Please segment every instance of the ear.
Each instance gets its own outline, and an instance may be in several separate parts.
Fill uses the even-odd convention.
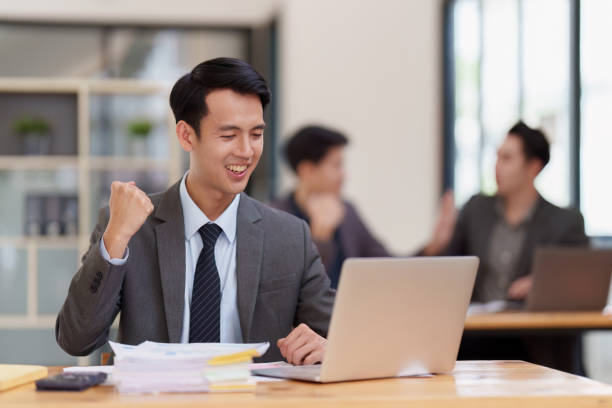
[[[532,158],[532,159],[528,161],[527,166],[528,164],[528,170],[531,176],[535,179],[539,174],[542,171],[543,167],[542,162],[538,159]]]
[[[186,152],[191,152],[193,149],[193,144],[197,141],[197,136],[193,128],[187,123],[181,119],[176,125],[176,133],[178,140],[182,147]]]
[[[313,162],[307,160],[303,160],[297,165],[296,170],[296,174],[298,178],[305,179],[309,177],[312,173],[314,168],[314,163],[311,163]]]

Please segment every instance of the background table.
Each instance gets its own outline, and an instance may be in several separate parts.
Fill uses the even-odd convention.
[[[517,359],[524,360],[584,376],[588,374],[583,361],[582,335],[585,331],[596,330],[612,330],[612,316],[599,312],[543,312],[509,311],[503,312],[471,315],[467,317],[459,358],[468,360],[475,359]]]
[[[530,331],[537,330],[575,331],[596,330],[608,330],[612,329],[612,316],[598,312],[522,312],[507,312],[480,314],[468,316],[465,326],[465,331],[507,331],[526,330]]]

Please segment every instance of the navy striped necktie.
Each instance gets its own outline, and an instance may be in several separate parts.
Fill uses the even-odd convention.
[[[220,342],[220,307],[221,295],[220,280],[214,254],[214,250],[217,239],[222,230],[218,225],[211,223],[206,223],[199,230],[203,243],[203,247],[197,261],[194,278],[190,311],[190,318],[189,343]]]

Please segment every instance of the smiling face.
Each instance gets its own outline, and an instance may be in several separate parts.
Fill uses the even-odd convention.
[[[298,165],[297,173],[301,183],[303,183],[307,186],[308,190],[314,193],[328,193],[340,195],[345,176],[343,164],[344,162],[344,146],[335,146],[330,148],[322,159],[317,164],[310,161],[304,161]]]
[[[209,194],[216,199],[230,198],[244,191],[251,175],[257,165],[263,151],[263,132],[265,127],[261,99],[256,95],[243,95],[228,89],[221,89],[210,92],[206,97],[207,114],[201,119],[199,138],[185,122],[177,123],[177,133],[181,144],[185,150],[190,152],[190,179],[194,180],[203,193]]]

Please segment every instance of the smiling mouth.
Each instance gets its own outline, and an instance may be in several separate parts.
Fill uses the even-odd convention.
[[[228,165],[230,166],[226,166],[226,169],[233,173],[238,175],[244,173],[248,167],[247,165]]]

